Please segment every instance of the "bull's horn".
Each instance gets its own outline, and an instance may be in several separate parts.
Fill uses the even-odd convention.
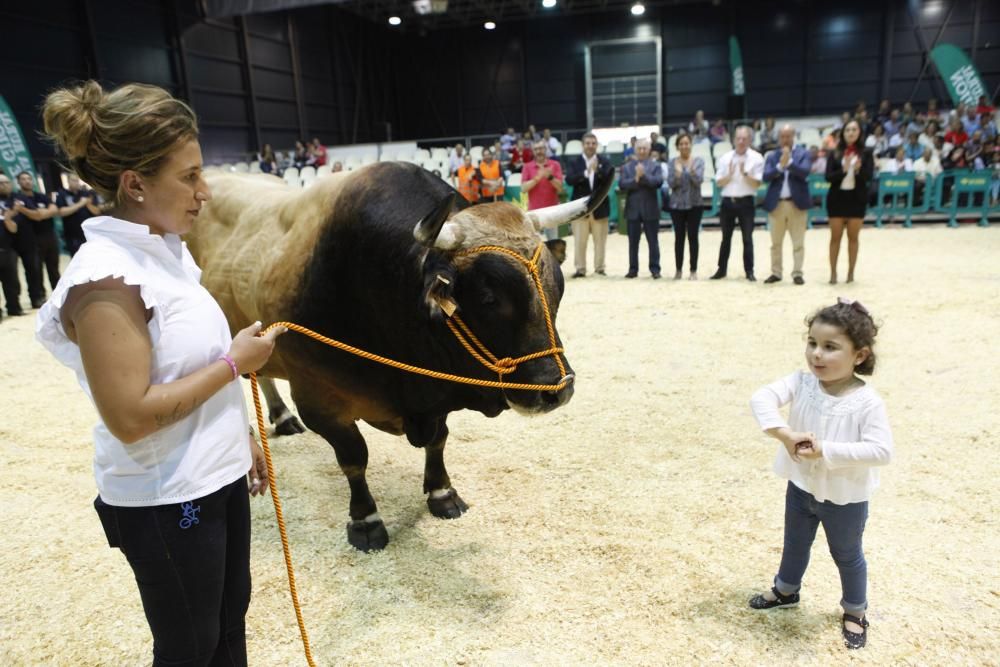
[[[455,202],[456,193],[451,193],[443,198],[433,210],[416,224],[413,231],[414,238],[423,245],[430,247],[434,246],[441,229],[452,210]]]
[[[583,198],[566,203],[535,210],[528,213],[529,218],[537,231],[548,228],[554,228],[580,218],[593,212],[606,198],[614,179],[613,170],[605,179],[595,182],[594,190],[588,198]]]
[[[460,247],[465,239],[465,233],[463,227],[452,220],[445,223],[442,227],[434,243],[434,247],[443,250],[453,250]]]

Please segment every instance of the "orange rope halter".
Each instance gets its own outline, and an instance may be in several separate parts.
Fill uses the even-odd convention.
[[[543,244],[539,243],[530,261],[518,253],[502,246],[483,246],[462,251],[456,254],[462,256],[485,252],[495,252],[509,256],[525,266],[538,292],[545,318],[550,347],[549,349],[515,358],[497,358],[479,340],[456,313],[447,320],[448,326],[463,347],[486,368],[498,374],[499,381],[477,379],[421,368],[362,350],[348,344],[324,336],[302,326],[284,321],[273,323],[258,334],[262,336],[275,327],[283,326],[320,342],[363,358],[409,372],[452,382],[501,389],[560,391],[573,381],[573,376],[568,374],[562,359],[563,348],[557,346],[554,326],[542,283],[539,268]],[[251,372],[250,377],[259,435],[265,456],[270,492],[273,502],[282,545],[291,596],[307,662],[310,667],[315,667],[298,597],[290,549],[265,427],[256,372]],[[515,372],[520,364],[552,355],[562,375],[559,383],[554,385],[503,382],[503,376]]]

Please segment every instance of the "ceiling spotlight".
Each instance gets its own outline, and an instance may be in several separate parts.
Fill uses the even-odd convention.
[[[556,0],[542,0],[542,7],[545,8],[549,9],[555,7],[557,3]]]
[[[401,24],[401,18],[397,16],[390,16],[388,19],[388,23],[393,26],[397,26]]]
[[[633,16],[641,16],[646,11],[644,6],[641,2],[637,2],[633,4],[630,10]]]
[[[494,30],[496,27],[496,23],[492,21],[486,21],[484,24],[484,28],[487,30]]]

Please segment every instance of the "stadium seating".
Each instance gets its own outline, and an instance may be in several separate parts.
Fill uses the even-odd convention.
[[[582,154],[582,141],[574,139],[567,142],[565,149],[563,153],[566,156],[573,156]]]
[[[807,146],[822,146],[822,138],[819,131],[814,128],[803,128],[799,133],[798,143]]]
[[[728,152],[733,149],[732,143],[727,141],[723,141],[717,143],[713,145],[711,150],[713,158],[716,160],[720,158],[724,154]]]

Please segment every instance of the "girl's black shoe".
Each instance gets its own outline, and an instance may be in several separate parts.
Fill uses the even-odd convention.
[[[844,638],[845,644],[848,649],[857,649],[862,648],[866,645],[867,635],[867,630],[869,623],[866,618],[861,618],[845,613],[842,618],[842,633]],[[859,633],[852,632],[845,627],[848,620],[862,627],[863,631]]]
[[[760,593],[749,600],[749,606],[754,609],[759,610],[765,610],[797,606],[800,599],[799,593],[795,593],[788,595],[783,595],[773,586],[771,590],[776,599],[774,600],[768,600]]]

